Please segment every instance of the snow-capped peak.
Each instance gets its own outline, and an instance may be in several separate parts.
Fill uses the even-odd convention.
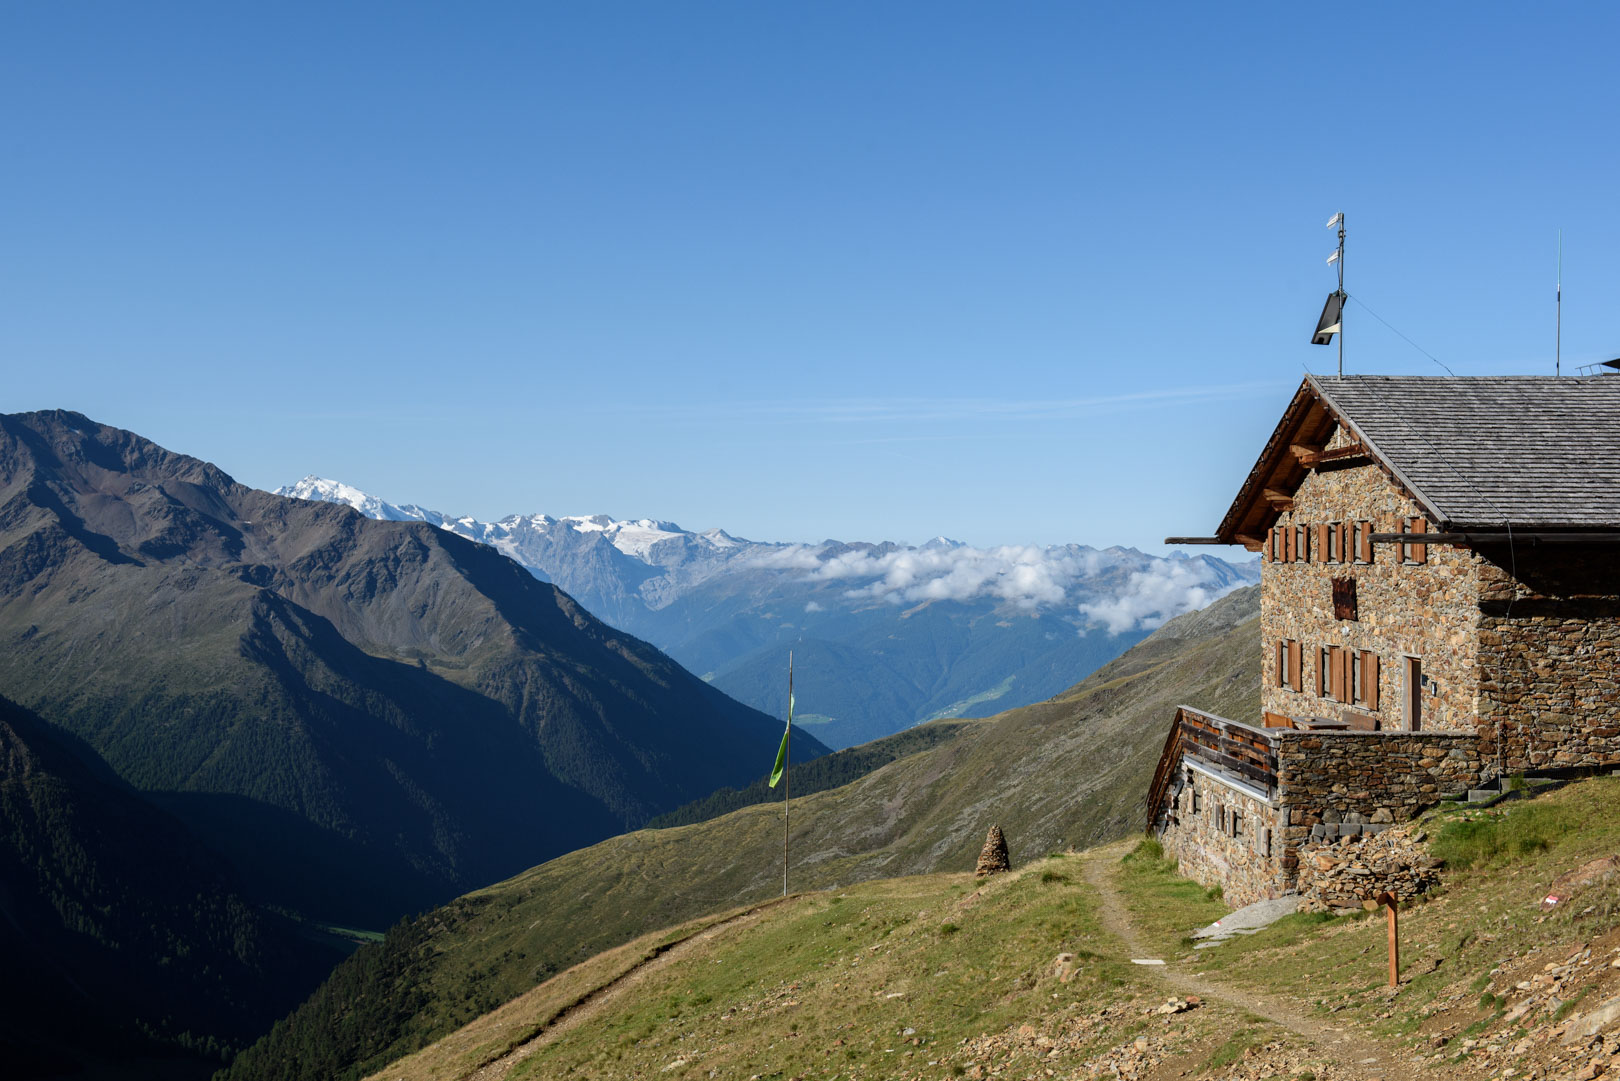
[[[396,521],[424,521],[440,517],[413,505],[398,506],[382,500],[350,485],[310,474],[295,484],[276,489],[273,494],[298,499],[344,504],[371,518]]]

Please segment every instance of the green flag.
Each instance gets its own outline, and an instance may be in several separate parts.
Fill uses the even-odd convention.
[[[794,703],[794,696],[790,690],[788,708],[788,717],[782,741],[773,768],[769,782],[769,787],[774,788],[783,777],[786,767]]]

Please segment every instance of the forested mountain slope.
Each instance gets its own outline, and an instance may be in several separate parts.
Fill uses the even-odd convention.
[[[206,1076],[221,1063],[217,1055],[250,1041],[308,991],[343,954],[336,944],[300,934],[291,922],[258,909],[243,897],[226,862],[192,838],[178,821],[86,765],[38,717],[0,698],[0,972],[0,1062],[6,1077],[51,1076],[92,1065],[100,1076]]]

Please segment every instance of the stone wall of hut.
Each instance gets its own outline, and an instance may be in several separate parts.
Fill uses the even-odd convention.
[[[1284,529],[1306,526],[1306,559],[1267,559],[1262,569],[1262,702],[1264,711],[1292,717],[1338,719],[1347,711],[1374,717],[1381,729],[1405,728],[1406,657],[1418,658],[1418,727],[1423,730],[1472,731],[1477,713],[1481,559],[1468,549],[1432,543],[1422,552],[1391,543],[1373,545],[1371,563],[1364,560],[1355,536],[1357,523],[1370,522],[1376,532],[1398,532],[1422,512],[1377,466],[1359,458],[1321,465],[1307,475],[1277,524]],[[1360,681],[1352,681],[1347,703],[1333,697],[1320,660],[1323,648],[1332,644],[1354,653],[1358,668],[1376,657],[1376,693],[1364,693]],[[1322,553],[1317,525],[1348,523],[1346,551]],[[1355,618],[1337,618],[1333,595],[1335,578],[1355,583]],[[1277,643],[1298,642],[1301,655],[1299,687],[1292,686],[1286,662],[1280,670]],[[1341,428],[1327,445],[1331,450],[1348,442]]]
[[[1274,733],[1277,753],[1277,797],[1282,871],[1293,879],[1297,849],[1312,838],[1314,826],[1342,836],[1359,834],[1362,824],[1381,825],[1406,821],[1448,796],[1458,795],[1479,784],[1486,764],[1476,733],[1356,731],[1315,733],[1284,730]]]
[[[1176,859],[1182,874],[1206,886],[1221,885],[1225,902],[1236,907],[1283,894],[1291,884],[1282,871],[1277,810],[1271,803],[1183,764],[1178,790],[1172,794],[1159,837],[1167,855]]]
[[[1528,544],[1493,546],[1483,551],[1479,656],[1481,679],[1478,708],[1480,736],[1493,756],[1498,728],[1503,736],[1503,772],[1620,764],[1620,553],[1614,546]]]

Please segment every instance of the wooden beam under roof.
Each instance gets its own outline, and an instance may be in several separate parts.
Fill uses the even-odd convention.
[[[1292,510],[1294,502],[1293,497],[1285,492],[1272,488],[1266,488],[1263,493],[1263,497],[1275,510]]]
[[[1323,463],[1367,456],[1368,452],[1363,444],[1358,441],[1332,450],[1320,451],[1312,451],[1295,443],[1291,448],[1301,465],[1307,468],[1313,468]]]

